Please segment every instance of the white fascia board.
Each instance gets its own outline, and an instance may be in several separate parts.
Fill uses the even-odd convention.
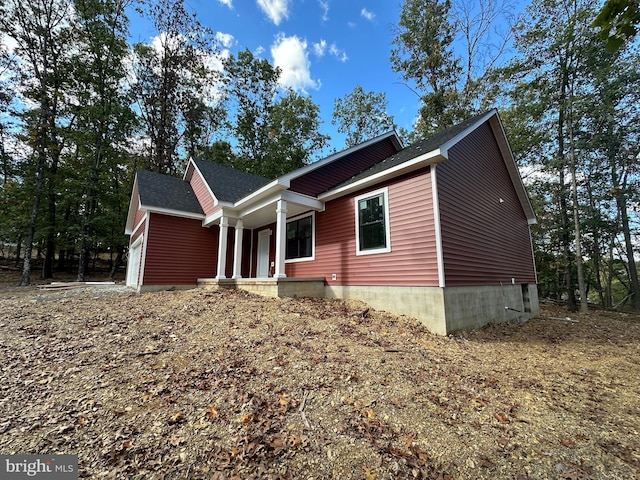
[[[205,217],[203,221],[203,227],[208,227],[213,224],[220,221],[221,218],[225,217],[228,219],[238,219],[239,217],[235,209],[233,209],[231,204],[224,202],[224,207],[217,210],[213,213]]]
[[[189,182],[190,179],[192,175],[193,169],[195,169],[195,163],[191,157],[190,156],[186,169],[185,167],[185,172],[183,176],[183,180]]]
[[[421,168],[430,165],[439,163],[447,159],[446,152],[443,152],[438,148],[405,162],[350,184],[329,191],[319,195],[318,199],[324,202],[334,199],[354,191],[389,180],[398,176]]]
[[[141,205],[140,209],[145,210],[149,213],[155,213],[184,218],[201,220],[205,218],[205,215],[196,213],[180,211],[180,210],[169,209],[160,207]]]
[[[263,201],[263,199],[288,189],[290,186],[290,181],[283,181],[281,178],[274,180],[255,191],[242,198],[232,205],[236,209],[246,208],[254,203]]]
[[[279,177],[279,179],[289,182],[294,179],[299,177],[341,158],[361,149],[388,138],[390,138],[399,152],[403,147],[402,142],[395,131],[391,130],[374,138],[336,153],[324,158],[318,160],[298,169]]]
[[[460,141],[493,116],[497,116],[497,109],[493,109],[488,112],[471,125],[454,137],[442,145],[440,146],[440,150],[445,153],[446,156],[448,156],[448,150]]]
[[[193,160],[190,160],[189,166],[187,170],[186,172],[185,170],[185,179],[186,181],[187,172],[189,168],[192,164],[193,170],[197,172],[205,185],[206,188],[208,192],[211,196],[214,201],[214,206],[218,206],[219,202],[217,198],[211,189],[209,185],[201,171],[199,170],[197,166]],[[190,181],[192,174],[189,178],[189,183],[191,182]]]
[[[136,173],[129,206],[126,224],[125,225],[125,234],[130,236],[133,232],[135,217],[140,204],[140,199],[138,189],[138,184],[137,173]]]
[[[285,191],[281,193],[280,199],[285,200],[292,203],[305,206],[313,210],[320,211],[324,209],[324,203],[313,197],[295,192],[289,191]]]

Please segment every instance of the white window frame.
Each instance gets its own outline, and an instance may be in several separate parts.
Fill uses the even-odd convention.
[[[311,217],[311,226],[312,230],[311,235],[311,256],[307,257],[302,257],[291,259],[285,259],[285,263],[295,263],[315,260],[316,226],[316,220],[315,211],[295,216],[287,219],[287,225],[292,221],[296,221],[306,217]],[[286,245],[284,254],[286,255]]]
[[[379,189],[362,194],[354,198],[356,249],[356,256],[364,255],[379,254],[391,252],[390,224],[389,213],[389,190],[387,186]],[[383,194],[385,221],[385,229],[386,247],[383,248],[360,250],[360,238],[359,209],[358,205],[361,200],[365,200],[379,196]]]

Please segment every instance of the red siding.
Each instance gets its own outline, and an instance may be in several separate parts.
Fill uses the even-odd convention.
[[[144,272],[142,285],[195,285],[198,278],[207,278],[216,276],[217,259],[218,227],[206,228],[201,227],[201,221],[157,214],[149,214],[148,220],[149,224]]]
[[[190,184],[206,216],[209,215],[218,209],[214,205],[214,200],[206,186],[206,182],[202,178],[198,170],[194,169],[192,176],[190,180]]]
[[[517,283],[535,283],[535,272],[528,223],[517,196],[490,126],[485,123],[448,151],[450,158],[436,167],[440,211],[445,280],[446,286],[478,285],[495,285],[510,283],[513,277]]]
[[[138,209],[136,212],[136,213],[132,228],[135,228],[142,220],[143,219],[146,212],[145,210],[140,210],[138,207]],[[137,200],[136,203],[138,203]]]
[[[286,275],[293,277],[325,277],[328,284],[341,285],[374,285],[425,286],[438,285],[438,279],[432,202],[431,179],[428,168],[394,180],[389,186],[391,252],[387,253],[356,256],[354,198],[360,194],[377,189],[385,185],[379,185],[327,203],[325,211],[316,214],[316,240],[315,261],[286,264]],[[333,273],[337,274],[337,281],[332,281]]]
[[[386,139],[362,149],[315,170],[307,174],[292,180],[290,190],[313,196],[315,196],[322,192],[347,180],[356,174],[361,172],[384,159],[394,154],[397,150],[390,139]]]
[[[140,224],[140,225],[131,235],[129,244],[131,245],[143,234],[145,230],[145,226],[146,222],[144,222]],[[138,225],[138,223],[135,224]],[[137,214],[136,217],[137,219]]]

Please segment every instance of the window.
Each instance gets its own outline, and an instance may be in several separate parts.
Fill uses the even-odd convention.
[[[380,190],[356,197],[355,201],[356,211],[356,227],[357,255],[391,252],[390,242],[389,223],[388,200],[388,189],[385,188]]]
[[[290,260],[309,259],[313,258],[313,215],[307,215],[287,222],[286,233],[286,252],[285,259]]]

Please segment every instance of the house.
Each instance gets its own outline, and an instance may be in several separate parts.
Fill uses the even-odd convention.
[[[274,179],[268,179],[203,160],[189,159],[183,179],[142,171],[137,172],[125,228],[130,237],[127,284],[143,290],[201,286],[244,289],[271,296],[317,296],[360,299],[375,308],[417,318],[439,335],[479,327],[488,323],[528,319],[539,310],[530,226],[537,220],[518,171],[498,113],[494,109],[405,148],[393,131]]]

